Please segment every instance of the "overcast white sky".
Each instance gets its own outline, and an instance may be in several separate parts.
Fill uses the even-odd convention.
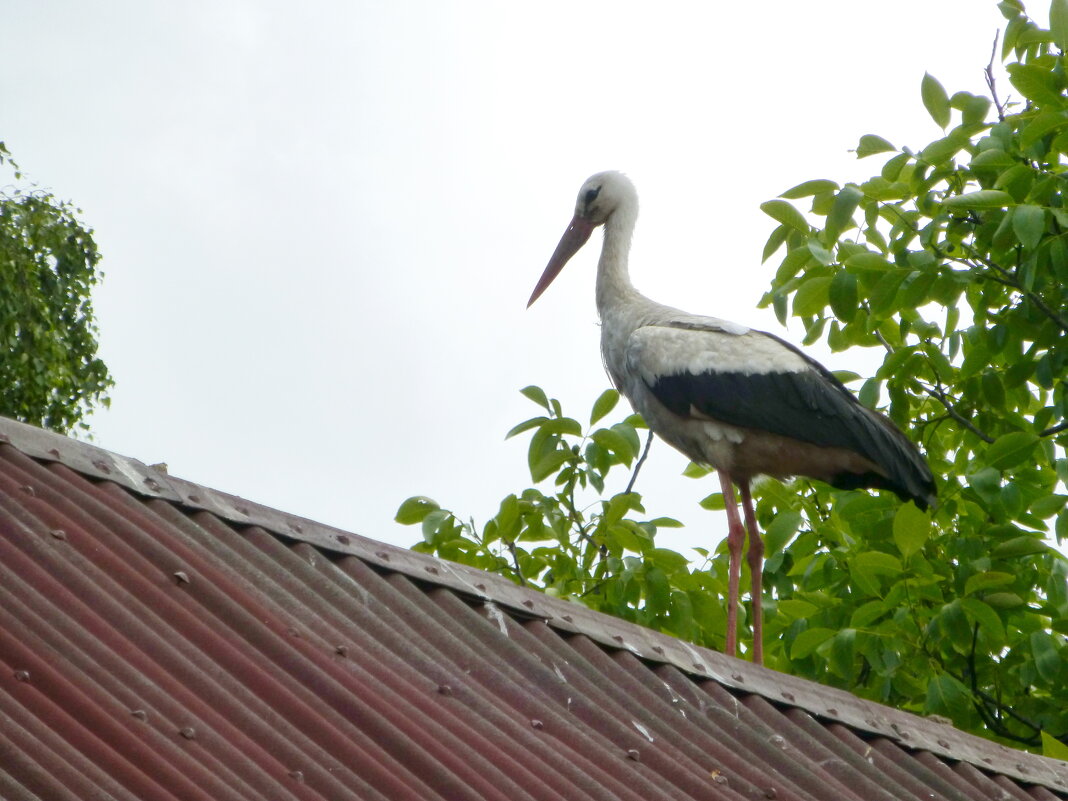
[[[865,132],[920,147],[940,134],[919,101],[925,69],[949,90],[985,91],[982,74],[1000,18],[994,0],[690,2],[421,2],[214,0],[187,2],[40,0],[7,4],[2,32],[5,66],[0,73],[0,136],[33,179],[79,204],[104,256],[105,283],[95,293],[103,356],[116,380],[112,408],[91,419],[98,445],[147,462],[167,461],[172,474],[378,539],[409,546],[420,534],[391,522],[399,502],[423,493],[463,514],[485,519],[506,493],[528,486],[525,438],[503,442],[504,432],[536,411],[516,390],[539,383],[581,419],[608,382],[601,367],[593,295],[594,240],[529,312],[523,307],[570,215],[580,182],[599,169],[622,169],[636,181],[643,200],[631,268],[635,285],[659,301],[769,329],[799,343],[804,333],[754,308],[776,268],[759,260],[771,224],[758,205],[806,178],[862,179],[879,170],[879,157],[858,162],[849,151]],[[722,536],[726,522],[695,505],[719,483],[681,478],[685,459],[662,444],[655,447],[638,486],[652,515],[669,514],[689,522],[667,545],[710,545]],[[858,355],[812,350],[833,368],[857,368]]]

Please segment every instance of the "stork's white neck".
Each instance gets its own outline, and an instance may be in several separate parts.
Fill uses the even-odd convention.
[[[596,300],[599,314],[603,321],[612,310],[623,308],[638,295],[629,278],[628,259],[638,211],[637,197],[631,201],[620,204],[605,222],[603,244],[598,267],[596,287]]]

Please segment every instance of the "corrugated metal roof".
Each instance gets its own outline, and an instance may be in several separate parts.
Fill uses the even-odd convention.
[[[502,579],[303,520],[153,471],[140,462],[13,422],[0,420],[0,701],[0,798],[7,799],[593,799],[1068,799],[1068,764],[1008,749],[944,726],[731,658],[518,587]]]

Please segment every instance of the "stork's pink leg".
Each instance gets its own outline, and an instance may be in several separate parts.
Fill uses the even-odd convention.
[[[742,502],[749,539],[747,558],[751,574],[751,597],[753,640],[753,663],[763,665],[762,620],[762,577],[764,545],[756,520],[749,483],[747,480],[740,485]]]
[[[745,539],[745,531],[738,513],[738,507],[730,476],[720,469],[719,476],[729,524],[727,539],[729,555],[729,569],[728,574],[729,584],[725,652],[731,656],[736,656],[737,634],[737,614],[739,603],[739,590],[740,568],[742,550]]]

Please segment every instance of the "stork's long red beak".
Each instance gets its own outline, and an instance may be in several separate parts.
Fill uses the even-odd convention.
[[[596,225],[588,219],[576,215],[572,220],[557,246],[549,262],[532,293],[527,305],[527,309],[541,296],[571,258],[588,240]]]

